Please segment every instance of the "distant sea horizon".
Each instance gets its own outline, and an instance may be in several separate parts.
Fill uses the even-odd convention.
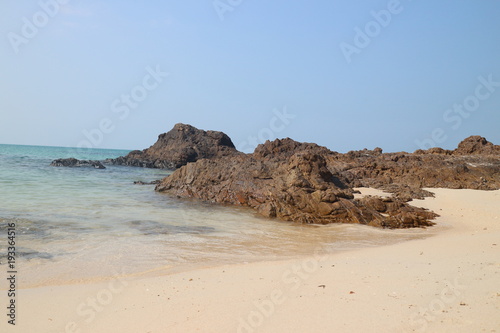
[[[69,149],[73,151],[78,151],[83,150],[81,151],[90,150],[95,150],[93,149],[99,150],[118,151],[126,154],[132,151],[137,149],[125,148],[121,148],[99,147],[88,148],[84,147],[67,146],[51,145],[29,144],[7,143],[0,143],[0,146],[15,146],[34,147],[55,148]]]

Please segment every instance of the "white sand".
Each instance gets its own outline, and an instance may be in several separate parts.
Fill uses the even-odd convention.
[[[18,314],[16,328],[8,327],[5,314],[0,324],[0,332],[90,332],[94,333],[133,332],[287,332],[500,332],[500,191],[489,192],[466,190],[430,189],[437,196],[413,204],[431,209],[442,215],[437,220],[440,229],[436,236],[377,248],[368,248],[331,255],[311,257],[289,261],[257,263],[208,268],[166,276],[150,278],[131,277],[124,279],[119,278],[105,283],[48,287],[20,290],[18,297]],[[5,290],[0,298],[5,303]]]

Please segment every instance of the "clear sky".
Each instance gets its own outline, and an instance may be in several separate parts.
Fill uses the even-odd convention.
[[[287,137],[300,141],[315,142],[336,151],[380,147],[387,151],[411,151],[432,145],[452,149],[465,137],[478,134],[500,145],[500,0],[400,0],[381,1],[289,0],[153,0],[149,1],[111,0],[49,0],[33,1],[1,0],[0,5],[0,143],[135,149],[147,148],[156,141],[158,134],[168,131],[178,122],[227,133],[238,147],[249,153],[262,140]]]

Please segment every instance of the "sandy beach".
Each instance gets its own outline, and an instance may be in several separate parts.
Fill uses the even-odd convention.
[[[441,215],[437,220],[436,233],[429,237],[376,248],[368,248],[326,255],[318,248],[317,255],[293,260],[232,265],[199,269],[170,275],[151,277],[122,277],[118,271],[116,279],[92,284],[53,286],[18,290],[16,326],[8,325],[6,315],[0,324],[1,332],[90,332],[94,333],[131,332],[138,333],[177,332],[309,332],[500,332],[500,191],[428,189],[436,194],[435,198],[414,201],[413,205],[428,208]]]

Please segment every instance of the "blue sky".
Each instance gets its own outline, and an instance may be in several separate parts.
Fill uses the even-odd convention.
[[[168,131],[178,122],[188,123],[200,128],[225,131],[239,148],[249,152],[262,140],[287,137],[300,141],[315,142],[336,151],[380,147],[387,151],[411,151],[432,145],[453,149],[466,136],[478,134],[500,145],[500,2],[494,0],[388,1],[292,1],[236,0],[130,1],[58,0],[24,1],[5,0],[0,3],[0,116],[0,143],[135,149],[143,149],[154,143],[158,134]]]

